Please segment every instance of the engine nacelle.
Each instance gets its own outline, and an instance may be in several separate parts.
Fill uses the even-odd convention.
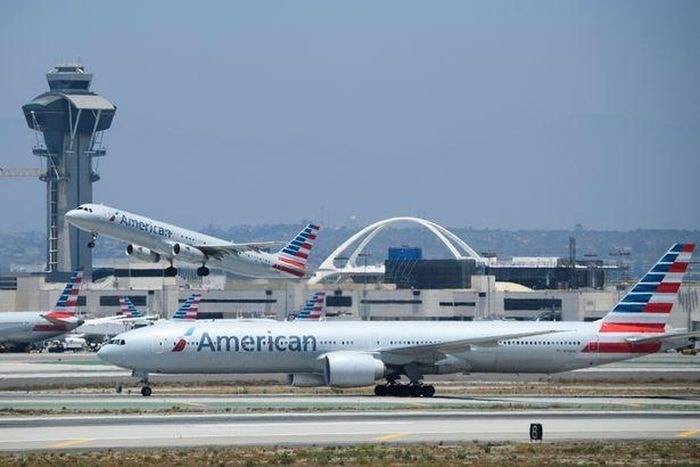
[[[175,258],[182,261],[192,263],[203,263],[207,260],[207,256],[203,252],[197,248],[189,245],[183,244],[175,243],[172,248],[172,253]]]
[[[143,261],[158,263],[161,259],[161,255],[147,248],[140,246],[128,244],[126,248],[126,253],[128,256],[132,256]]]
[[[366,353],[346,351],[328,353],[324,359],[324,380],[327,385],[334,387],[356,387],[372,385],[378,379],[382,378],[385,374],[386,369],[383,362]]]
[[[287,374],[287,384],[291,386],[298,387],[314,387],[325,386],[325,382],[324,375],[311,373],[297,373],[293,374]]]

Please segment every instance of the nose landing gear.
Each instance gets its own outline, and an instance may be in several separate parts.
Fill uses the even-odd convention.
[[[91,241],[86,245],[91,249],[95,247],[95,243],[98,236],[98,233],[96,232],[92,232],[91,235]]]
[[[139,377],[142,384],[141,393],[143,397],[148,397],[152,395],[152,390],[149,385],[148,376],[148,372],[141,372],[133,371],[132,376]]]

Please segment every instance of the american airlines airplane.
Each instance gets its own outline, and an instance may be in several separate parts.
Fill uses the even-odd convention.
[[[324,304],[325,302],[325,292],[314,292],[304,306],[294,317],[295,320],[325,320]]]
[[[159,262],[162,258],[170,262],[170,267],[166,268],[166,274],[173,276],[178,272],[173,264],[175,260],[198,265],[197,274],[204,277],[209,274],[208,265],[244,276],[254,277],[289,278],[301,278],[305,274],[308,257],[320,227],[309,223],[297,236],[278,251],[273,253],[264,251],[280,243],[269,242],[234,243],[107,206],[95,204],[84,204],[65,213],[66,220],[75,227],[92,233],[92,241],[87,245],[93,247],[96,239],[99,234],[127,242],[126,254],[145,261]]]
[[[668,330],[666,325],[694,248],[693,244],[678,243],[671,248],[604,318],[595,322],[524,322],[502,321],[448,322],[417,321],[375,322],[224,320],[175,323],[132,331],[118,336],[97,353],[103,360],[131,370],[143,382],[142,393],[146,397],[152,393],[148,383],[148,373],[286,373],[292,386],[357,387],[371,385],[383,378],[388,382],[375,386],[375,395],[434,396],[435,387],[421,383],[424,375],[469,372],[553,373],[595,366],[628,359],[682,345],[699,333]],[[411,381],[407,386],[398,383],[403,374]]]
[[[75,330],[75,335],[83,338],[91,342],[102,342],[106,339],[128,331],[136,327],[147,326],[163,322],[169,322],[166,320],[159,320],[157,315],[146,315],[139,310],[135,306],[128,297],[119,297],[121,315],[90,319],[86,320],[80,327]],[[201,293],[194,293],[189,296],[172,317],[173,320],[193,320],[197,319],[198,307],[201,297]]]
[[[27,349],[30,344],[53,338],[68,332],[80,326],[84,321],[77,317],[75,313],[83,277],[83,272],[82,268],[72,274],[57,302],[55,308],[49,311],[6,312],[0,313],[0,342],[3,346],[23,349]]]

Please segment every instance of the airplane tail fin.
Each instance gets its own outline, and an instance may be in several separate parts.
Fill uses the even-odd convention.
[[[277,253],[275,262],[272,266],[274,269],[297,278],[303,277],[306,271],[306,267],[309,254],[316,239],[320,227],[314,224],[308,224],[299,234]]]
[[[299,320],[321,320],[325,319],[324,305],[325,299],[325,292],[315,292],[306,303],[302,310],[297,314],[296,319]]]
[[[78,298],[83,281],[84,270],[83,266],[73,272],[57,302],[54,311],[69,313],[74,313],[77,306]]]
[[[676,301],[683,277],[688,267],[695,245],[688,243],[677,243],[671,247],[657,263],[652,267],[650,271],[631,288],[622,299],[602,320],[599,332],[630,333],[664,333],[672,307]]]
[[[139,318],[145,315],[139,310],[138,310],[129,297],[119,297],[120,309],[123,316],[129,318]]]
[[[172,317],[172,319],[179,320],[196,320],[198,315],[199,303],[201,299],[201,293],[193,293],[188,297],[178,310]]]

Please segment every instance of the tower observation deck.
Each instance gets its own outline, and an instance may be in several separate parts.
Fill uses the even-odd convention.
[[[49,70],[46,75],[50,90],[38,96],[22,107],[28,126],[37,132],[37,141],[32,154],[45,159],[41,164],[47,171],[39,178],[46,183],[47,271],[71,271],[83,265],[90,272],[92,264],[92,256],[88,245],[92,235],[69,226],[63,217],[67,211],[81,204],[92,202],[92,183],[100,179],[93,167],[93,159],[107,155],[102,143],[103,131],[110,127],[116,110],[115,106],[105,98],[90,91],[92,74],[86,73],[82,63],[62,63]]]

